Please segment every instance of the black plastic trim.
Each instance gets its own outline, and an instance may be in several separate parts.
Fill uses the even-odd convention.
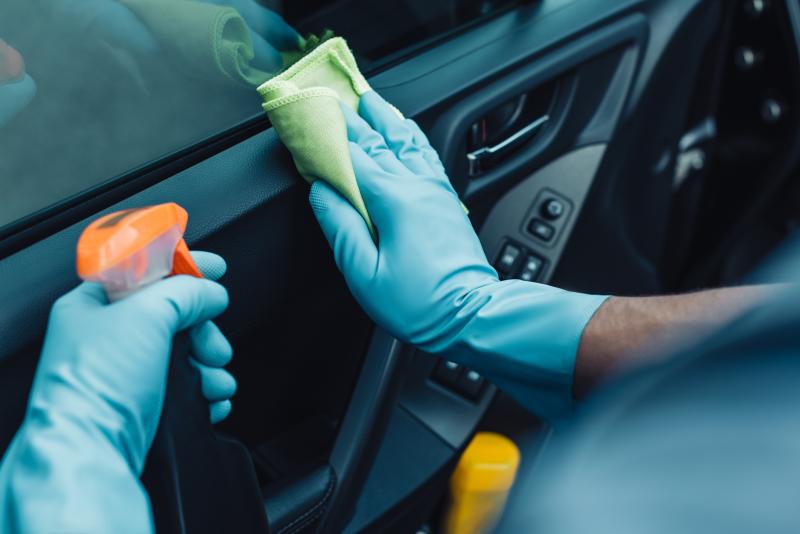
[[[250,119],[225,131],[190,146],[184,149],[119,176],[110,179],[92,188],[85,190],[5,226],[0,228],[0,259],[7,256],[92,214],[141,191],[175,174],[187,169],[220,152],[268,128],[269,123],[265,116]]]
[[[605,0],[553,0],[522,7],[510,14],[502,16],[473,32],[461,35],[427,52],[414,57],[390,70],[370,78],[371,85],[408,116],[415,116],[438,106],[455,97],[462,98],[485,87],[486,83],[520,66],[539,59],[544,59],[554,50],[563,45],[568,45],[597,30],[613,39],[606,26],[614,28],[612,33],[625,30],[613,27],[615,21],[633,13],[636,8],[644,4],[643,0],[623,0],[612,2]],[[597,54],[598,50],[586,50],[584,60]],[[633,17],[646,25],[646,19],[639,13]],[[628,35],[617,40],[623,42]]]
[[[372,466],[372,462],[377,452],[391,413],[400,374],[396,372],[399,359],[404,349],[402,344],[379,327],[374,333],[356,385],[330,457],[330,462],[336,473],[339,481],[331,499],[327,514],[324,518],[321,530],[328,532],[340,532],[353,514],[358,496]]]

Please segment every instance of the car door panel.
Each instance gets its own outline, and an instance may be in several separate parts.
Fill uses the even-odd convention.
[[[261,117],[160,164],[145,168],[121,186],[99,189],[89,202],[69,204],[57,218],[45,219],[3,242],[12,253],[0,260],[0,377],[6,407],[0,438],[6,446],[21,420],[49,308],[55,298],[78,282],[74,273],[74,246],[83,227],[101,213],[174,200],[191,214],[186,237],[190,247],[220,253],[230,265],[222,281],[230,291],[231,307],[218,321],[236,349],[231,369],[240,383],[232,415],[219,430],[245,443],[253,457],[272,526],[354,532],[398,529],[421,524],[443,495],[451,468],[496,393],[488,383],[472,398],[433,379],[438,360],[403,345],[372,324],[351,297],[308,206],[307,189],[274,131]],[[715,19],[718,1],[546,0],[522,6],[400,59],[369,77],[371,85],[427,130],[469,212],[491,262],[508,238],[518,242],[547,262],[540,279],[587,291],[647,292],[659,287],[656,269],[669,201],[667,170],[652,167],[677,138],[686,101],[667,106],[658,115],[675,115],[674,119],[649,125],[644,117],[667,99],[665,83],[680,96],[689,91],[696,67],[675,36],[703,47],[702,23]],[[546,86],[552,87],[547,108],[550,119],[541,131],[485,171],[471,177],[467,159],[468,129],[497,105]],[[570,209],[552,246],[539,242],[524,229],[543,190],[563,197]]]

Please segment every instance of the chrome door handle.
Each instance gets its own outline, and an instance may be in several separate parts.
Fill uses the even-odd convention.
[[[469,171],[470,175],[477,174],[485,169],[487,163],[507,151],[512,149],[530,138],[538,132],[550,119],[549,115],[545,115],[540,117],[502,141],[494,145],[483,147],[471,152],[467,153],[467,159],[469,163]]]

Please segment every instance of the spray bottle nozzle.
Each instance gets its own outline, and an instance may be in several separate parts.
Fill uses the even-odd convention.
[[[203,278],[195,263],[183,238],[188,220],[188,213],[176,203],[166,203],[159,205],[120,211],[104,216],[90,224],[81,235],[77,249],[77,272],[82,279],[102,283],[111,302],[118,300],[146,285],[170,275],[185,274]]]

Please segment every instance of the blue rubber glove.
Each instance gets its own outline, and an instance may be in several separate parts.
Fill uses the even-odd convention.
[[[235,394],[237,387],[236,379],[223,367],[232,359],[233,349],[225,336],[213,322],[207,321],[197,325],[190,330],[191,348],[190,363],[199,371],[202,393],[209,402],[210,419],[213,424],[223,421],[230,413],[232,408],[231,397]],[[192,256],[198,268],[207,279],[216,281],[224,275],[227,269],[226,261],[216,254],[193,250]]]
[[[230,357],[230,348],[219,331],[207,321],[223,312],[229,303],[226,290],[214,281],[177,276],[153,284],[113,304],[108,304],[102,286],[85,282],[59,299],[53,307],[24,422],[6,453],[0,471],[0,532],[145,532],[153,530],[148,498],[139,481],[149,447],[153,441],[163,405],[172,339],[176,333],[191,328],[192,354],[205,367],[203,388],[213,389],[222,382],[207,372]],[[224,272],[224,260],[207,255],[200,262],[218,273]]]
[[[584,327],[606,297],[568,292],[542,284],[513,280],[501,281],[490,264],[437,155],[415,122],[401,119],[375,92],[368,92],[360,99],[360,116],[343,107],[347,119],[350,153],[358,184],[378,234],[378,247],[373,241],[363,219],[344,198],[322,180],[315,181],[310,192],[310,203],[352,293],[368,314],[379,324],[398,339],[477,370],[544,419],[554,419],[571,407],[572,376],[578,346]]]

